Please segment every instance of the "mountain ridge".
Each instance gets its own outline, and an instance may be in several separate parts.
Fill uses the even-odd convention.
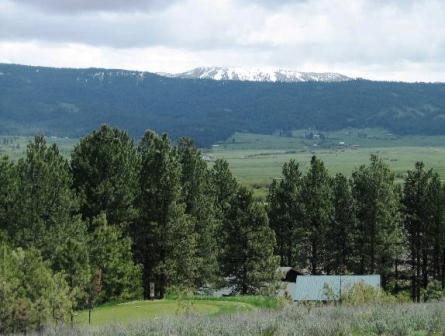
[[[270,82],[203,80],[164,77],[154,73],[96,68],[84,69],[55,68],[0,64],[0,135],[33,135],[38,133],[46,135],[77,137],[83,136],[104,123],[125,129],[134,137],[140,137],[146,129],[153,129],[159,132],[167,132],[174,138],[185,136],[192,137],[199,146],[205,147],[226,139],[236,132],[245,132],[270,134],[278,130],[287,130],[314,128],[321,131],[348,128],[384,128],[396,134],[445,134],[445,84],[385,82],[379,82],[359,79],[339,82]]]
[[[239,81],[266,82],[283,82],[287,83],[298,82],[337,82],[353,80],[353,78],[337,73],[331,72],[305,72],[289,69],[256,68],[223,67],[198,67],[188,71],[174,74],[168,73],[157,73],[163,76],[190,79],[228,80]]]

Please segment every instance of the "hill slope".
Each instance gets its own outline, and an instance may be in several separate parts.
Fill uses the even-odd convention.
[[[154,74],[131,71],[96,69],[61,69],[0,64],[0,134],[18,134],[27,135],[39,132],[51,135],[76,137],[84,135],[102,123],[107,123],[127,129],[133,136],[140,136],[147,127],[168,132],[174,137],[191,136],[203,147],[226,138],[238,130],[259,133],[270,133],[278,129],[295,129],[314,127],[323,130],[333,130],[348,127],[383,127],[402,134],[445,134],[445,84],[415,84],[365,81],[281,83],[263,82],[221,81],[194,79],[168,78]]]

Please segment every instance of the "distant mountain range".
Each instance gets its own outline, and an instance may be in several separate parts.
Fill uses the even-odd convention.
[[[235,132],[249,132],[269,134],[279,130],[314,128],[321,130],[334,130],[350,127],[358,128],[373,127],[385,128],[396,134],[445,134],[445,84],[378,82],[358,79],[334,81],[313,80],[293,82],[185,79],[183,75],[171,77],[145,72],[103,69],[66,69],[5,64],[0,64],[0,134],[32,135],[38,133],[49,135],[75,137],[83,136],[101,124],[106,123],[126,129],[133,137],[139,137],[149,128],[168,133],[173,137],[190,136],[201,146],[208,146],[227,138]],[[215,78],[223,78],[223,72]]]
[[[330,73],[302,72],[294,70],[284,69],[239,68],[221,67],[199,67],[186,72],[174,74],[164,73],[160,73],[160,75],[171,77],[190,79],[201,79],[224,80],[244,81],[265,82],[285,82],[289,83],[298,82],[339,82],[352,80],[352,78],[336,73]]]

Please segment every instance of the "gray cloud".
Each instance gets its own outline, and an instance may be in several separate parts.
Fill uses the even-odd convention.
[[[104,12],[126,11],[147,10],[157,10],[168,7],[176,2],[175,0],[97,0],[13,0],[16,4],[28,5],[35,8],[35,9],[62,13],[69,13],[73,14],[75,13],[99,11]]]
[[[157,0],[109,1],[87,0],[6,0],[0,3],[0,43],[43,44],[49,50],[56,48],[62,55],[60,48],[67,45],[71,56],[73,44],[88,48],[98,59],[106,54],[108,64],[118,67],[131,65],[131,52],[146,52],[150,48],[163,48],[166,58],[185,63],[183,67],[199,65],[274,66],[324,71],[349,69],[359,75],[363,69],[378,69],[380,74],[386,72],[395,76],[411,67],[421,76],[420,68],[437,69],[445,63],[445,2],[441,0],[236,0],[181,0],[169,1]],[[20,52],[0,48],[0,61]],[[144,64],[141,56],[137,64]],[[66,63],[74,61],[67,58]],[[394,69],[403,69],[396,73]]]

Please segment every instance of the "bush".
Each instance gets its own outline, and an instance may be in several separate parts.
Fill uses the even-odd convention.
[[[434,280],[428,284],[427,288],[422,290],[422,294],[423,300],[424,302],[439,301],[443,300],[445,296],[445,291],[442,287],[442,285],[440,281]]]
[[[29,330],[36,330],[53,323],[67,322],[72,312],[72,303],[70,295],[70,290],[62,274],[52,272],[48,265],[42,259],[38,251],[33,249],[27,250],[18,249],[13,250],[4,245],[0,245],[0,334],[15,332],[25,332]]]
[[[397,302],[397,299],[380,288],[378,288],[362,283],[358,283],[353,285],[350,289],[343,293],[341,299],[343,304],[354,305],[375,304],[378,303],[393,303]]]

